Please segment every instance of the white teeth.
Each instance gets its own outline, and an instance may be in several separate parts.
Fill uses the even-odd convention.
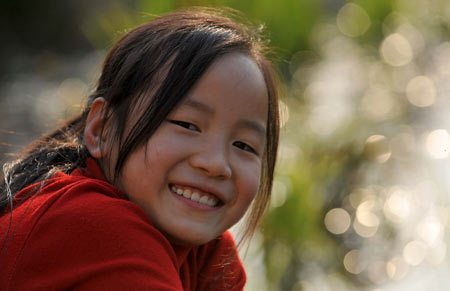
[[[218,200],[213,198],[212,198],[208,200],[208,205],[211,206],[215,206],[217,204]]]
[[[214,206],[218,203],[217,199],[213,197],[204,196],[200,196],[197,192],[193,192],[189,189],[187,189],[183,190],[182,188],[178,188],[172,184],[171,189],[174,193],[175,193],[186,198],[199,203],[213,207]]]
[[[190,199],[196,202],[199,202],[200,198],[200,195],[198,193],[194,192],[191,197]]]
[[[188,189],[187,189],[183,191],[183,196],[186,198],[191,198],[191,191]]]
[[[210,205],[208,203],[209,200],[207,196],[202,196],[198,202],[202,204]]]

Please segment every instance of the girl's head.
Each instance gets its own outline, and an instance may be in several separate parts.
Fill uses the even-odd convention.
[[[229,19],[210,12],[193,10],[172,13],[152,20],[132,30],[116,43],[106,58],[97,89],[90,99],[90,112],[86,118],[85,143],[91,155],[98,159],[109,180],[123,190],[129,197],[146,211],[155,225],[173,241],[185,244],[201,244],[215,238],[239,220],[254,199],[253,208],[249,217],[248,231],[252,232],[269,199],[278,142],[278,117],[277,94],[270,65],[263,57],[263,48],[257,36]]]
[[[238,221],[253,201],[247,227],[247,235],[252,233],[269,200],[275,163],[279,129],[277,95],[274,78],[270,65],[263,56],[263,46],[258,36],[248,28],[214,12],[202,10],[190,10],[171,13],[154,19],[130,31],[117,42],[106,57],[96,90],[90,97],[85,113],[68,126],[80,134],[80,146],[98,160],[109,181],[123,190],[131,200],[139,205],[147,212],[153,224],[173,242],[184,244],[201,244],[215,238]],[[62,134],[52,134],[58,140]]]

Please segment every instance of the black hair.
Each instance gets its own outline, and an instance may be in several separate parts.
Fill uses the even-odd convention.
[[[79,115],[69,120],[60,128],[42,137],[32,144],[14,161],[4,165],[4,178],[0,185],[0,210],[5,210],[11,205],[16,193],[27,186],[44,181],[57,171],[68,173],[79,167],[84,167],[86,160],[90,155],[84,143],[83,133],[90,106],[96,98],[103,97],[106,101],[105,119],[111,122],[112,131],[108,131],[108,136],[118,147],[118,157],[115,164],[113,179],[119,176],[125,162],[130,154],[139,147],[147,142],[166,117],[186,95],[212,63],[221,56],[231,53],[242,53],[253,59],[260,69],[265,79],[269,104],[266,142],[262,168],[260,188],[248,217],[247,233],[251,235],[269,201],[275,165],[279,132],[278,99],[275,77],[270,64],[264,56],[265,47],[259,35],[259,31],[238,23],[216,11],[201,9],[195,9],[174,12],[158,17],[131,30],[118,40],[106,56],[96,89],[89,97],[85,110]],[[137,106],[147,106],[138,120],[129,131],[124,131],[128,118]],[[152,96],[150,103],[143,101],[150,91]]]

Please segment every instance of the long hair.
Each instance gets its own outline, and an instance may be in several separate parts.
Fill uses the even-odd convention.
[[[84,167],[89,154],[84,143],[83,133],[90,106],[96,98],[103,97],[106,101],[105,118],[111,122],[108,138],[118,145],[118,157],[113,170],[113,179],[119,176],[128,156],[139,147],[147,142],[167,116],[187,94],[211,64],[219,57],[229,53],[237,52],[245,54],[254,60],[261,70],[265,79],[269,101],[268,119],[265,151],[263,159],[260,188],[251,209],[246,232],[251,235],[269,200],[274,172],[279,133],[278,100],[275,78],[270,64],[264,56],[265,48],[257,30],[236,22],[216,11],[199,9],[174,12],[158,17],[131,30],[116,42],[106,57],[96,89],[89,97],[85,110],[79,115],[68,121],[60,128],[42,137],[32,144],[14,161],[4,165],[4,176],[0,186],[0,211],[6,209],[12,202],[16,193],[25,187],[38,182],[43,182],[58,170],[68,173],[79,167]],[[138,106],[145,109],[130,131],[124,131],[130,115]],[[150,102],[145,102],[151,95]]]

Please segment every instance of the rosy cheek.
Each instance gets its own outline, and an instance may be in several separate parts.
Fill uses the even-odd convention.
[[[257,194],[260,186],[260,170],[256,169],[250,169],[252,168],[248,169],[246,175],[243,175],[242,178],[241,183],[243,184],[243,188],[245,188],[246,197],[245,198],[250,204]]]
[[[151,163],[153,161],[162,159],[164,160],[169,159],[169,160],[179,156],[180,154],[185,153],[187,148],[189,147],[189,143],[184,142],[181,140],[174,138],[165,138],[161,139],[158,139],[157,142],[153,142],[152,143],[152,138],[147,145],[146,150],[146,161]],[[157,141],[155,138],[153,141]],[[180,150],[183,149],[183,151]]]

